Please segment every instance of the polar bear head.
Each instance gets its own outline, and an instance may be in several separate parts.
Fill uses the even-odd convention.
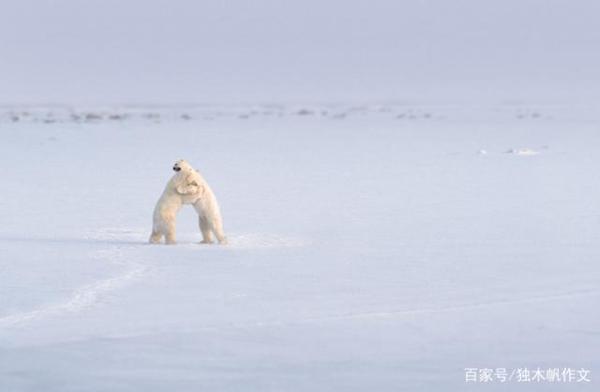
[[[189,173],[194,171],[194,170],[190,164],[186,161],[182,159],[177,161],[176,161],[173,166],[173,170],[176,172]]]

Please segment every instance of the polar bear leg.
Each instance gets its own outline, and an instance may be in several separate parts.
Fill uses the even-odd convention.
[[[176,227],[175,222],[169,222],[167,225],[167,232],[165,233],[166,243],[167,244],[175,244],[176,242]]]
[[[227,240],[225,236],[223,228],[222,221],[218,215],[212,222],[212,230],[220,244],[224,245],[227,244]]]
[[[211,227],[208,220],[204,217],[201,215],[199,215],[199,224],[200,230],[202,234],[202,239],[201,243],[205,244],[209,244],[213,242],[212,239]]]
[[[161,233],[154,230],[153,230],[149,240],[149,242],[153,244],[157,244],[160,243],[162,236],[162,234]]]

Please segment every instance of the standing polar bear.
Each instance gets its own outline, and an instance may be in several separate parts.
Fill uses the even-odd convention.
[[[176,242],[175,236],[176,230],[176,215],[184,204],[192,204],[199,217],[199,225],[203,239],[200,243],[212,243],[212,233],[215,235],[220,244],[226,244],[227,240],[224,234],[221,213],[215,196],[208,184],[200,174],[188,163],[184,160],[179,160],[174,164],[173,169],[176,173],[169,181],[156,205],[153,216],[153,226],[150,243],[159,243],[164,235],[166,244],[172,244]]]

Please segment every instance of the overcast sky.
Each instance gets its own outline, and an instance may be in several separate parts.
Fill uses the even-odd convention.
[[[0,103],[127,103],[326,101],[395,100],[406,101],[449,101],[469,99],[516,100],[575,100],[600,98],[600,0],[590,0],[213,0],[4,0],[0,6]]]

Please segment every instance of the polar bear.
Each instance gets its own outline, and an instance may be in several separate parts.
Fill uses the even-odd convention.
[[[214,193],[202,175],[197,171],[192,168],[191,182],[198,186],[198,191],[197,198],[191,203],[198,214],[198,221],[202,235],[202,239],[201,244],[208,244],[212,243],[212,235],[213,233],[221,245],[227,244],[227,239],[223,230],[223,220],[217,199]],[[185,197],[184,204],[187,204],[188,197]],[[184,165],[188,163],[184,161]]]
[[[212,190],[202,175],[184,160],[176,162],[174,168],[179,168],[180,172],[189,173],[187,177],[187,183],[198,187],[197,193],[183,195],[183,204],[192,204],[198,215],[199,219],[199,225],[202,236],[202,243],[207,244],[212,243],[212,234],[214,234],[219,243],[223,245],[228,243],[224,233],[222,218],[219,205]]]
[[[227,240],[224,234],[221,213],[215,196],[208,184],[200,174],[188,163],[184,160],[179,160],[174,164],[173,169],[176,173],[167,185],[155,208],[152,234],[149,241],[155,243],[159,242],[163,234],[168,244],[175,243],[175,217],[183,204],[192,204],[199,216],[199,224],[203,239],[200,243],[212,243],[212,233],[215,235],[220,244],[226,244]]]
[[[153,226],[152,233],[149,240],[150,243],[159,243],[164,235],[166,244],[174,244],[176,241],[175,237],[176,229],[176,216],[182,206],[185,202],[190,203],[196,200],[199,189],[198,184],[194,183],[192,178],[190,178],[190,173],[181,170],[178,165],[179,161],[172,168],[176,172],[167,184],[155,207],[153,215]]]

